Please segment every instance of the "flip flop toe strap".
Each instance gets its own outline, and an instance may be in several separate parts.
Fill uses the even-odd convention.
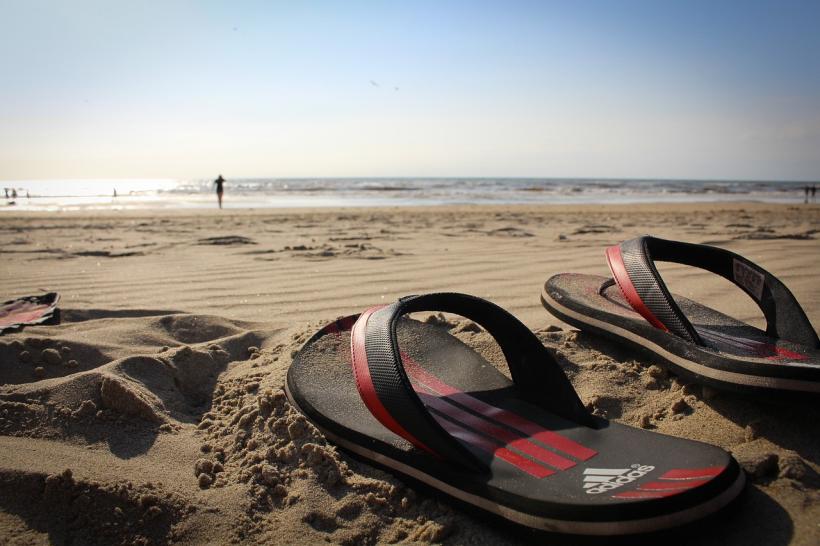
[[[495,338],[506,357],[516,387],[523,399],[577,422],[590,423],[592,418],[584,407],[565,375],[552,356],[526,326],[498,306],[481,299],[461,294],[443,293],[408,297],[386,306],[369,309],[359,317],[351,332],[351,352],[357,387],[364,403],[375,417],[387,428],[416,446],[445,460],[477,470],[485,469],[485,465],[463,445],[432,416],[412,385],[405,369],[396,331],[398,321],[404,314],[421,311],[440,311],[458,314],[474,321],[483,327]]]
[[[716,274],[732,282],[750,296],[760,308],[767,321],[767,336],[815,348],[820,347],[820,340],[802,308],[787,287],[778,279],[758,265],[735,253],[717,247],[666,240],[648,236],[642,236],[608,248],[606,252],[607,260],[614,279],[631,307],[653,325],[699,345],[704,345],[703,340],[672,297],[654,264],[655,261],[671,262],[700,268]]]

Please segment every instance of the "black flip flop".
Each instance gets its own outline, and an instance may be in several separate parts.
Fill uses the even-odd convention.
[[[694,521],[721,509],[741,492],[745,478],[736,461],[721,448],[621,425],[590,415],[554,358],[524,324],[491,302],[461,294],[435,294],[402,298],[391,305],[371,309],[360,315],[341,319],[320,330],[299,350],[287,374],[286,391],[291,402],[335,444],[369,461],[515,523],[537,529],[570,534],[615,535],[650,532]],[[402,315],[421,311],[440,311],[459,314],[476,322],[495,338],[507,361],[513,381],[495,369],[487,360],[439,326],[411,320]]]
[[[797,300],[783,283],[756,264],[730,251],[711,246],[672,241],[643,236],[606,249],[606,254],[613,278],[576,274],[560,274],[552,277],[545,283],[541,297],[544,308],[564,322],[646,351],[666,362],[676,373],[714,387],[747,392],[786,392],[820,393],[820,339]],[[752,298],[761,309],[767,321],[766,332],[734,319],[704,305],[670,293],[654,265],[655,261],[672,262],[702,268],[730,280]]]

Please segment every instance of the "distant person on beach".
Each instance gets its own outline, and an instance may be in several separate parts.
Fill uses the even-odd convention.
[[[224,190],[223,188],[223,184],[225,181],[221,174],[220,174],[214,182],[216,186],[216,192],[220,209],[222,209],[222,202]]]
[[[809,196],[810,188],[807,184],[804,188],[805,197],[804,198],[804,204],[807,204],[809,201]]]
[[[9,192],[8,188],[4,188],[5,196],[6,199],[10,198],[9,197]]]
[[[12,199],[17,199],[18,195],[17,194],[16,188],[13,188],[12,191],[12,195],[11,193]]]
[[[811,199],[814,204],[816,201],[816,185],[813,184],[811,187]]]

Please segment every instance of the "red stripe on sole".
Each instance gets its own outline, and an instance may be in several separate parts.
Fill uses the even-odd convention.
[[[725,467],[705,467],[707,468],[691,469],[674,469],[667,472],[660,476],[659,479],[674,480],[687,480],[709,478],[716,476],[722,472]]]
[[[612,496],[613,498],[628,499],[658,498],[661,498],[674,495],[680,493],[679,489],[674,491],[651,491],[653,492],[645,491],[627,491],[613,495]]]
[[[539,479],[552,475],[556,472],[518,454],[509,450],[490,440],[458,425],[444,418],[436,419],[442,427],[451,435],[492,455],[502,460]]]
[[[661,481],[650,482],[642,484],[638,487],[638,490],[645,491],[687,490],[707,483],[712,479],[692,479],[688,480],[682,480],[659,482]]]
[[[350,316],[346,316],[341,318],[336,321],[339,326],[341,331],[347,331],[351,329],[355,323],[358,317],[357,315],[352,315]]]
[[[800,354],[778,346],[749,339],[732,336],[721,332],[700,328],[697,332],[702,336],[712,340],[725,343],[739,349],[748,349],[748,351],[769,360],[803,360],[809,357],[806,355]]]
[[[0,326],[5,327],[14,324],[24,324],[43,317],[44,313],[42,312],[47,310],[47,306],[43,308],[14,314],[10,314],[1,318],[0,319]]]
[[[496,426],[489,421],[457,408],[438,397],[429,395],[417,388],[417,392],[424,403],[430,407],[445,415],[453,421],[479,432],[490,436],[495,440],[504,443],[506,448],[513,448],[542,462],[561,470],[565,470],[576,465],[574,461],[566,459],[531,442],[503,428]],[[434,415],[439,421],[438,416]]]
[[[450,400],[454,401],[488,418],[515,429],[544,444],[585,462],[598,452],[561,435],[546,429],[512,412],[490,405],[443,382],[423,369],[408,355],[401,353],[405,370],[411,378],[415,379],[429,387],[438,394],[446,396]]]
[[[776,356],[770,356],[766,358],[773,360],[785,360],[789,359],[798,360],[803,360],[809,358],[807,355],[805,355],[791,351],[787,349],[772,345],[770,345],[767,347],[776,352]]]

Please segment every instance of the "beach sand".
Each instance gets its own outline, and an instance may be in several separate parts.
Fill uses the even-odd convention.
[[[651,361],[563,325],[540,307],[539,292],[546,277],[565,271],[607,275],[604,247],[641,234],[719,245],[745,255],[782,279],[798,298],[815,326],[820,325],[820,207],[752,204],[529,206],[166,212],[37,213],[0,215],[0,299],[51,291],[61,292],[61,324],[29,327],[0,337],[0,543],[295,543],[445,542],[454,544],[567,543],[569,539],[514,529],[406,484],[335,449],[286,402],[281,386],[293,354],[312,333],[329,321],[414,292],[459,291],[490,299],[519,317],[552,348],[586,405],[598,414],[634,426],[713,443],[731,451],[750,473],[750,485],[738,503],[718,517],[667,536],[663,540],[728,545],[820,544],[820,431],[816,401],[753,399],[719,392],[680,380]],[[726,281],[702,271],[667,265],[660,267],[672,290],[762,327],[763,320],[754,304]],[[487,335],[452,321],[454,334],[480,348],[488,346]]]

